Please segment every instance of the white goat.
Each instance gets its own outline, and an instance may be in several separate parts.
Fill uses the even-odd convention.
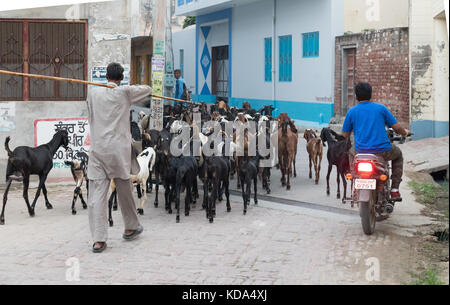
[[[155,150],[151,146],[138,155],[137,160],[140,166],[140,172],[136,175],[131,175],[130,179],[133,184],[135,184],[138,192],[138,196],[140,200],[139,207],[137,211],[140,215],[144,214],[143,206],[147,199],[147,180],[155,164],[156,154]]]

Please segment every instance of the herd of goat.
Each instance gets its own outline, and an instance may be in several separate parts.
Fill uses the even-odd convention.
[[[295,160],[296,161],[299,133],[294,123],[285,112],[273,118],[274,107],[268,105],[260,110],[251,109],[249,102],[244,103],[242,109],[230,107],[224,101],[213,104],[187,105],[177,104],[164,106],[164,128],[160,131],[149,129],[150,118],[142,112],[138,115],[139,124],[133,120],[130,112],[130,129],[134,144],[133,148],[141,169],[137,175],[130,176],[132,183],[136,186],[139,203],[137,211],[140,215],[144,215],[144,204],[147,200],[147,193],[152,193],[155,185],[155,208],[159,205],[159,186],[164,185],[165,210],[172,215],[172,203],[175,202],[176,222],[180,222],[180,194],[185,192],[185,216],[189,216],[191,203],[195,205],[199,197],[198,181],[202,181],[203,193],[202,207],[206,212],[206,218],[212,223],[216,214],[216,202],[226,198],[227,212],[231,211],[229,192],[230,179],[237,177],[237,187],[242,190],[244,216],[249,206],[253,189],[254,203],[258,204],[257,191],[258,179],[262,181],[263,189],[270,195],[270,179],[272,167],[281,169],[281,184],[289,191],[291,187],[290,178],[297,176]],[[35,148],[20,146],[13,151],[9,148],[10,137],[5,140],[5,148],[9,156],[6,175],[6,186],[0,218],[0,224],[4,224],[4,214],[7,197],[12,181],[23,181],[23,194],[30,216],[34,216],[36,202],[42,189],[47,209],[52,208],[47,196],[45,181],[53,165],[53,156],[60,147],[69,148],[68,131],[58,129],[50,142]],[[222,125],[226,122],[254,123],[256,132],[252,133],[247,129],[241,130],[233,129],[232,142],[214,143],[219,151],[208,157],[204,153],[176,156],[171,155],[171,142],[177,135],[173,127],[182,122],[192,127],[194,114],[200,116],[202,122],[216,122]],[[338,171],[337,180],[338,184],[337,197],[340,198],[340,176],[343,181],[344,195],[346,199],[346,183],[345,174],[350,170],[348,152],[351,147],[351,142],[328,128],[323,128],[319,137],[314,130],[309,129],[304,132],[309,158],[309,178],[313,179],[313,167],[315,176],[315,183],[318,184],[324,145],[328,145],[327,157],[329,164],[327,178],[327,194],[330,194],[329,180],[332,167],[336,166]],[[70,167],[76,185],[72,202],[72,214],[76,214],[75,204],[79,196],[85,210],[87,206],[82,194],[82,185],[85,180],[88,187],[87,171],[89,159],[86,153],[76,153],[73,160],[64,161]],[[276,155],[278,162],[272,162],[271,166],[261,166],[261,162],[270,156],[261,156],[258,151],[255,155],[248,154],[248,143],[259,138],[263,131],[268,148],[274,136],[277,140]],[[114,183],[111,179],[109,206],[109,225],[113,225],[112,210],[117,210],[117,199]],[[29,175],[39,175],[38,189],[31,205],[28,199]],[[192,153],[193,145],[192,140],[196,135],[203,145],[207,145],[210,134],[206,131],[192,128],[190,148]],[[244,154],[237,154],[237,143],[244,143]],[[228,154],[224,154],[227,145]]]

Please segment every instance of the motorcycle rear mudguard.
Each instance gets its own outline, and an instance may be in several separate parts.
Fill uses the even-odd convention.
[[[370,198],[370,193],[371,195],[372,190],[359,190],[358,195],[357,201],[360,202],[369,202]]]

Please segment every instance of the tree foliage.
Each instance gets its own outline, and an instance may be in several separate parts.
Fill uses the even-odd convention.
[[[183,29],[187,27],[195,24],[196,22],[196,17],[194,16],[189,16],[184,19],[183,25]]]

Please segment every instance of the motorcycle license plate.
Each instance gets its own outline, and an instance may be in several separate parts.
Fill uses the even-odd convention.
[[[356,179],[355,182],[355,189],[360,190],[375,190],[376,188],[376,180],[374,179]]]

